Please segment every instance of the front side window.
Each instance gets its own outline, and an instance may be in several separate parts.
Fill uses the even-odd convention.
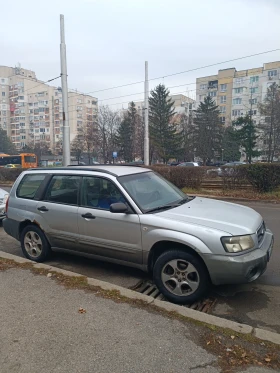
[[[172,204],[176,204],[182,202],[186,200],[186,195],[182,191],[166,180],[158,175],[152,172],[144,172],[146,173],[141,173],[119,177],[118,179],[120,183],[127,191],[135,202],[140,208],[144,212],[149,212],[149,210],[153,210],[159,208]]]
[[[86,207],[106,210],[110,211],[110,205],[114,203],[127,203],[124,197],[120,191],[114,183],[110,180],[99,177],[83,177],[82,198],[82,206]]]
[[[25,175],[21,181],[18,187],[16,194],[18,198],[30,199],[34,199],[35,195],[46,176],[45,174],[35,174],[31,174]]]
[[[45,201],[69,205],[78,205],[78,191],[81,178],[80,176],[59,175],[55,175],[52,179],[46,192]]]

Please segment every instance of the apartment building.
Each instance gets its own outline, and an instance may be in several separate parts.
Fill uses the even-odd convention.
[[[232,121],[241,115],[251,114],[255,123],[259,123],[262,119],[258,110],[258,105],[265,97],[268,86],[275,82],[279,85],[280,71],[280,62],[271,62],[269,63],[264,63],[262,67],[238,71],[234,68],[219,70],[217,75],[197,78],[196,83],[197,99],[197,103],[202,102],[207,94],[214,99],[220,110],[220,116],[221,122],[227,126],[231,125]]]
[[[52,151],[61,152],[63,124],[62,92],[61,87],[54,87],[46,84],[36,78],[35,72],[29,70],[23,69],[19,66],[14,68],[0,65],[0,127],[5,130],[18,150],[26,145],[31,143],[35,144],[42,141],[46,143]],[[97,108],[98,102],[96,98],[89,95],[85,95],[76,91],[69,91],[68,95],[69,111],[70,139],[73,140],[78,132],[79,127],[86,126],[94,126],[97,119]]]

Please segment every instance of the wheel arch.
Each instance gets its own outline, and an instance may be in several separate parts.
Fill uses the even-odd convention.
[[[163,240],[155,243],[150,250],[148,258],[148,269],[149,273],[151,273],[153,269],[155,263],[159,256],[163,253],[167,251],[174,250],[181,250],[187,252],[192,255],[196,257],[204,266],[210,278],[210,275],[207,267],[203,259],[199,254],[194,248],[187,244],[180,243],[172,240]]]

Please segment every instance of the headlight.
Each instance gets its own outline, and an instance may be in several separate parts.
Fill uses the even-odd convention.
[[[255,244],[253,239],[250,234],[245,236],[227,237],[222,237],[221,240],[224,247],[226,251],[231,253],[235,253],[254,248]]]

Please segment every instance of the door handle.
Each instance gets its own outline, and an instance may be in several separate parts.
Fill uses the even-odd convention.
[[[81,216],[86,219],[93,219],[97,218],[90,213],[85,213],[87,214],[82,214]]]
[[[44,206],[40,206],[42,207],[39,207],[36,209],[42,212],[45,212],[50,211]]]

